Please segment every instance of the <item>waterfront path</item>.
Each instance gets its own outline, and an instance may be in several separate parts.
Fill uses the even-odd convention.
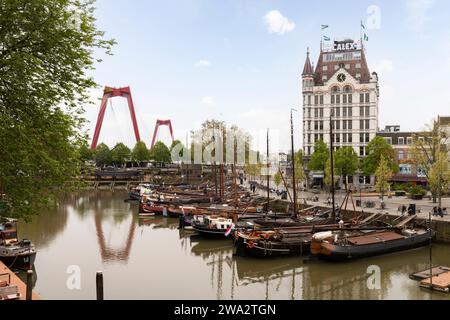
[[[10,285],[14,286],[18,286],[19,291],[20,295],[20,300],[25,300],[26,298],[26,284],[12,271],[0,261],[0,274],[9,274],[11,278],[11,282]],[[41,299],[36,293],[32,293],[32,300],[41,300]]]
[[[376,208],[356,207],[356,210],[371,213],[382,213],[399,216],[403,215],[398,210],[400,206],[404,205],[407,207],[411,204],[415,204],[417,208],[417,215],[419,218],[428,219],[429,212],[439,205],[434,203],[430,199],[426,198],[422,200],[412,200],[406,197],[395,197],[389,198],[385,196],[384,201],[386,208],[382,210],[381,208],[381,200],[378,194],[367,194],[363,193],[361,199],[359,193],[353,193],[353,199],[355,202],[355,206],[357,200],[362,200],[363,206],[366,201],[371,201],[375,202]],[[308,205],[315,206],[332,207],[327,204],[327,200],[331,194],[324,192],[315,193],[311,192],[299,192],[298,195],[299,203],[304,203],[305,200]],[[447,209],[449,214],[443,218],[434,216],[432,220],[441,221],[449,221],[450,223],[450,198],[442,198],[442,207]],[[345,191],[337,191],[335,196],[336,206],[340,206],[345,198]],[[261,190],[257,190],[258,194],[262,196],[266,196],[268,192]],[[312,202],[310,199],[317,196],[319,198],[319,202]],[[354,210],[350,200],[347,207],[348,210]],[[274,198],[281,199],[275,193],[271,193],[271,197]],[[250,186],[247,182],[245,186],[249,191]],[[290,190],[291,194],[292,196],[292,190]]]

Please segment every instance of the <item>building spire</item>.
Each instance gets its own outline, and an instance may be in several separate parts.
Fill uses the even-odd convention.
[[[309,46],[307,49],[307,55],[303,71],[302,76],[306,76],[313,75],[313,68],[310,59],[310,55]]]

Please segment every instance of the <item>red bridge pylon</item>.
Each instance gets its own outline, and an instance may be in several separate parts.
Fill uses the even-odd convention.
[[[155,145],[157,134],[160,126],[168,126],[169,128],[172,140],[172,144],[174,141],[173,129],[172,127],[171,120],[157,120],[154,132],[151,148]]]
[[[105,87],[97,122],[91,147],[92,150],[95,150],[97,146],[99,137],[103,122],[108,100],[114,97],[122,97],[127,99],[128,105],[130,112],[136,139],[137,142],[141,141],[134,107],[130,87],[121,88],[117,88]]]

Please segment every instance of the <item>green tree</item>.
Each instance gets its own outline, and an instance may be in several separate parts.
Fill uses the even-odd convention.
[[[450,170],[448,158],[448,154],[441,151],[438,155],[435,163],[431,167],[429,171],[429,184],[432,194],[436,195],[439,202],[439,207],[442,207],[442,195],[448,191],[450,180]]]
[[[321,141],[323,140],[318,140],[315,144],[314,151],[308,164],[308,166],[309,170],[314,171],[324,171],[326,166],[327,161],[330,155],[330,152],[328,147],[325,142]]]
[[[282,183],[282,179],[281,174],[282,173],[278,172],[274,175],[274,182],[277,188],[278,188],[281,183]]]
[[[88,145],[85,141],[81,143],[81,145],[78,150],[80,158],[81,161],[85,162],[89,161],[94,160],[94,152]]]
[[[103,143],[99,145],[98,145],[94,153],[94,159],[96,162],[97,166],[103,166],[112,164],[112,155],[111,151],[107,145]]]
[[[413,141],[412,154],[416,165],[421,168],[429,180],[437,177],[436,176],[432,178],[430,173],[433,167],[438,161],[440,157],[440,153],[444,153],[449,151],[447,146],[450,139],[448,131],[436,120],[430,125],[428,125],[426,130],[415,135],[414,134]],[[441,202],[440,196],[437,192],[440,188],[432,188],[433,201],[435,204],[438,200]],[[435,170],[434,174],[436,174]]]
[[[150,153],[146,146],[146,144],[142,141],[138,141],[140,142],[137,142],[133,149],[131,153],[131,157],[133,161],[137,162],[139,166],[142,162],[151,160],[150,159]]]
[[[131,157],[131,151],[127,146],[122,143],[118,143],[111,151],[111,159],[115,164],[120,165],[124,165],[128,159],[129,161]]]
[[[169,148],[162,142],[157,142],[150,151],[150,155],[151,159],[152,160],[159,163],[170,163],[172,162],[171,155]]]
[[[358,169],[359,163],[358,156],[352,147],[344,147],[339,149],[336,153],[335,162],[335,166],[337,171],[336,173],[344,179],[345,189],[348,190],[348,184],[347,177],[355,174]]]
[[[93,1],[87,0],[37,0],[31,1],[1,0],[0,5],[0,159],[0,192],[6,195],[7,206],[5,214],[17,218],[22,217],[27,219],[33,214],[52,203],[56,196],[73,187],[81,167],[79,148],[85,135],[80,131],[83,125],[83,106],[89,103],[89,89],[97,86],[91,76],[96,60],[93,53],[109,52],[114,42],[104,39],[104,33],[96,29]]]
[[[392,177],[393,173],[392,169],[389,167],[389,163],[388,162],[384,156],[381,156],[380,161],[375,173],[376,183],[375,187],[376,187],[377,192],[381,193],[382,200],[384,200],[384,196],[387,191],[388,191],[390,187],[390,183],[389,182]]]
[[[376,137],[369,143],[366,150],[368,155],[362,160],[361,165],[361,169],[366,176],[374,175],[376,171],[379,166],[381,159],[384,156],[388,166],[393,172],[398,172],[399,170],[395,160],[395,152],[393,148],[384,138],[380,137]]]

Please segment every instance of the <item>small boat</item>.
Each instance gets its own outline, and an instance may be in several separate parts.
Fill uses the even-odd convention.
[[[257,230],[245,231],[240,230],[235,232],[235,238],[234,242],[235,250],[235,254],[244,257],[264,258],[297,255],[302,256],[309,253],[311,237],[311,228],[298,227],[300,228],[286,228],[278,230],[262,231]]]
[[[139,216],[141,218],[154,217],[156,214],[154,212],[151,212],[147,213],[139,213],[138,217]]]
[[[5,219],[7,222],[0,222],[0,259],[8,268],[30,270],[34,264],[36,253],[35,246],[29,240],[25,239],[19,241],[17,234],[17,220],[11,219]]]
[[[208,237],[217,238],[222,238],[222,239],[226,238],[230,235],[231,231],[234,227],[233,220],[217,216],[196,216],[191,222],[192,227],[196,231],[201,235]]]
[[[350,231],[342,230],[316,233],[312,238],[311,245],[311,253],[324,260],[337,261],[343,261],[386,254],[401,251],[418,248],[429,244],[430,238],[435,236],[435,232],[426,230],[425,228],[409,228],[399,229],[394,227],[380,230],[370,230],[370,229]]]
[[[163,215],[167,214],[167,210],[166,206],[160,205],[158,205],[152,202],[149,202],[145,203],[140,203],[139,210],[139,214],[151,214],[153,213],[155,215]]]

